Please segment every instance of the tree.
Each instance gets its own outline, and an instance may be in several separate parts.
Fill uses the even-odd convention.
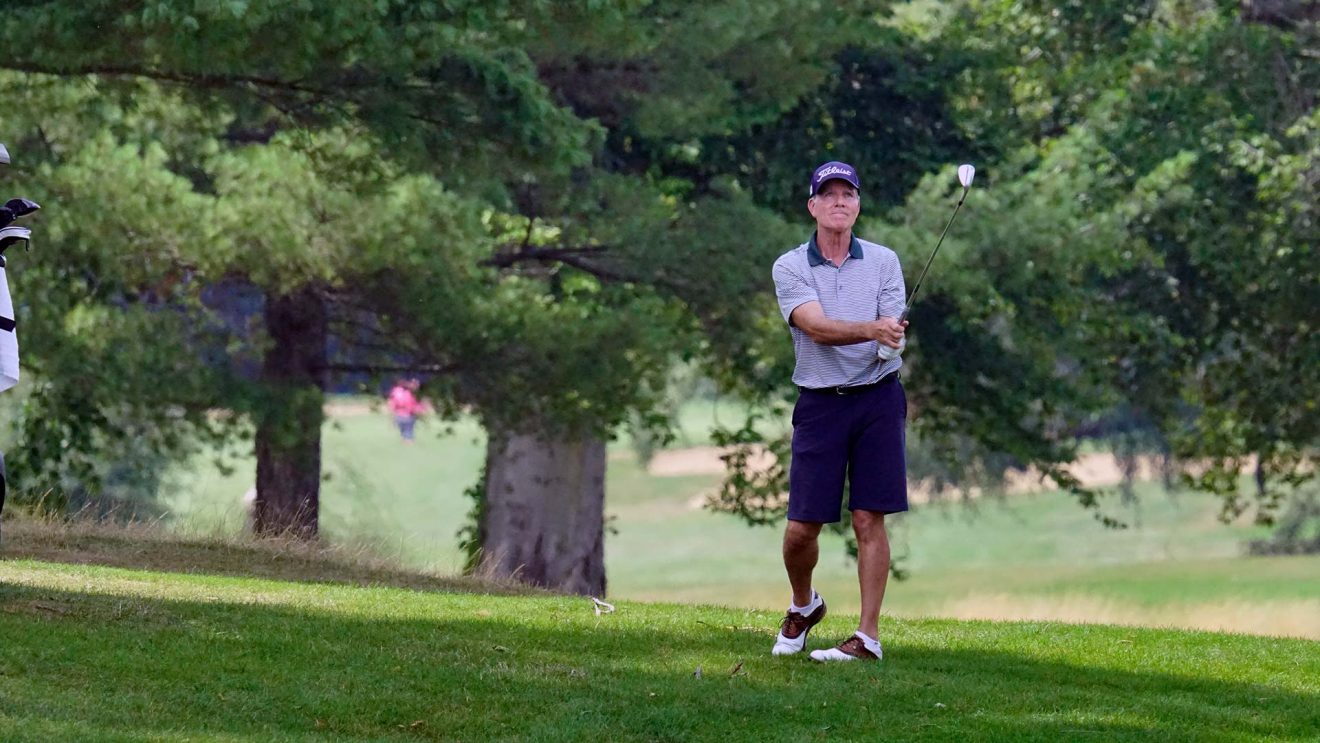
[[[510,364],[501,348],[486,348],[482,380],[493,394],[472,402],[491,432],[476,534],[486,571],[585,593],[604,592],[603,533],[604,436],[633,415],[666,432],[660,407],[667,370],[676,358],[704,357],[717,366],[742,365],[756,307],[743,299],[762,287],[765,268],[788,240],[785,223],[755,205],[740,183],[708,169],[694,178],[695,143],[712,133],[731,134],[776,117],[830,70],[833,51],[862,35],[846,16],[822,15],[797,3],[763,3],[751,18],[738,3],[674,3],[636,8],[621,25],[603,25],[609,36],[582,33],[574,18],[529,49],[544,83],[581,117],[599,119],[608,132],[594,165],[566,177],[540,173],[524,177],[515,190],[517,211],[527,227],[515,223],[505,248],[488,262],[509,272],[503,280],[532,293],[535,319],[515,314],[517,347],[541,346]],[[779,43],[785,26],[800,28],[793,44]],[[855,3],[851,11],[875,14],[875,3]],[[560,328],[555,320],[562,315],[577,318]],[[530,359],[549,359],[549,368]]]
[[[41,40],[4,65],[29,74],[92,75],[102,91],[144,79],[179,90],[225,122],[206,160],[176,163],[203,191],[216,190],[214,225],[235,246],[203,257],[193,287],[218,279],[247,281],[263,293],[268,344],[261,358],[265,383],[253,406],[262,472],[271,478],[258,497],[275,499],[273,526],[310,534],[315,523],[297,516],[314,512],[318,400],[326,369],[340,367],[324,356],[331,298],[361,312],[372,332],[392,329],[413,343],[429,368],[458,372],[479,357],[492,365],[435,382],[430,392],[454,404],[476,401],[496,443],[523,435],[598,439],[631,410],[646,411],[670,355],[694,353],[693,318],[716,339],[734,337],[739,306],[722,295],[746,284],[744,265],[693,276],[691,256],[716,257],[698,234],[727,212],[743,229],[778,224],[755,213],[736,188],[703,183],[697,192],[664,176],[632,151],[630,140],[664,151],[683,138],[768,117],[830,65],[828,48],[847,39],[838,21],[822,15],[794,46],[764,43],[782,24],[812,15],[786,2],[747,23],[739,5],[655,7],[381,4],[331,24],[307,7],[258,9],[159,2],[129,13],[98,3],[60,12],[44,7],[29,9],[13,25],[42,29]],[[519,249],[498,251],[487,262],[506,271],[481,299],[460,298],[469,314],[446,326],[398,300],[424,302],[426,279],[391,283],[389,293],[345,292],[345,286],[368,286],[373,277],[329,259],[313,265],[316,247],[347,228],[325,204],[357,214],[374,191],[330,178],[322,143],[303,147],[277,133],[289,125],[354,133],[358,121],[414,168],[426,156],[452,186],[467,188],[495,207],[510,206],[529,227]],[[620,115],[597,168],[582,169],[597,131],[587,83]],[[252,245],[278,246],[286,260],[251,262]],[[264,226],[259,215],[310,213],[311,218]],[[564,377],[563,369],[612,372],[613,383],[596,373],[585,392],[582,375]],[[299,43],[250,45],[297,28]],[[577,113],[576,117],[550,99],[538,76]],[[713,23],[730,28],[717,37],[692,33]],[[593,83],[630,67],[613,87]],[[580,183],[597,201],[589,204],[577,198]],[[514,370],[496,381],[487,373],[491,367]],[[682,248],[670,256],[655,250],[670,246]],[[507,438],[497,426],[516,422]],[[733,277],[733,285],[706,280]]]
[[[197,355],[178,355],[177,348],[219,342],[212,326],[191,324],[185,314],[165,305],[172,256],[182,247],[205,242],[207,199],[195,194],[188,182],[169,171],[167,149],[144,134],[148,121],[171,131],[183,122],[201,120],[168,96],[155,97],[142,90],[135,108],[122,108],[87,88],[6,74],[0,80],[12,109],[7,121],[19,161],[15,176],[48,207],[42,214],[41,238],[13,280],[22,298],[18,312],[28,331],[24,360],[29,375],[23,390],[21,446],[13,451],[15,480],[36,498],[48,489],[47,505],[59,507],[67,496],[77,501],[102,489],[107,468],[134,455],[133,468],[146,475],[197,437],[214,442],[231,432],[228,421],[206,415],[214,390],[226,387],[225,374]],[[128,145],[100,126],[108,120],[120,132],[138,132],[139,138]]]
[[[445,190],[429,176],[410,176],[384,161],[368,133],[337,130],[276,136],[266,145],[225,147],[218,138],[226,120],[195,116],[197,109],[147,83],[137,83],[131,107],[103,100],[100,117],[121,122],[123,134],[90,132],[80,113],[98,88],[43,80],[46,97],[26,108],[43,116],[29,125],[45,161],[30,175],[33,191],[60,208],[49,210],[48,240],[24,277],[33,329],[29,358],[38,380],[23,417],[25,445],[19,460],[29,486],[67,472],[80,488],[98,489],[96,460],[121,460],[128,443],[180,457],[199,436],[213,444],[243,434],[250,422],[258,456],[256,529],[262,533],[292,531],[306,537],[316,533],[321,407],[325,381],[336,372],[371,372],[408,362],[407,347],[380,344],[379,297],[406,304],[414,301],[440,319],[454,317],[432,294],[449,288],[453,304],[475,258],[464,249],[435,250],[440,239],[462,246],[477,243],[483,231],[470,203]],[[389,283],[402,266],[428,280],[432,290],[418,296],[400,295]],[[238,293],[252,297],[248,313],[228,311],[220,301]],[[257,319],[256,332],[242,323]]]
[[[46,74],[83,82],[115,102],[163,86],[196,107],[195,119],[213,118],[208,131],[166,132],[201,148],[146,157],[145,166],[166,189],[208,191],[217,181],[223,190],[213,225],[222,233],[189,235],[188,245],[243,240],[288,252],[288,256],[240,249],[185,256],[172,244],[151,279],[172,271],[193,272],[196,263],[214,270],[185,284],[195,297],[207,280],[261,274],[269,345],[263,353],[264,404],[248,410],[257,413],[258,529],[314,535],[319,472],[320,391],[332,365],[324,347],[335,320],[331,303],[341,303],[344,287],[379,287],[315,253],[326,238],[342,247],[365,237],[373,248],[389,235],[350,235],[350,227],[390,206],[430,215],[426,204],[391,202],[388,188],[316,169],[294,140],[277,141],[277,132],[333,128],[374,145],[356,159],[319,158],[378,174],[372,163],[386,147],[399,161],[426,159],[456,187],[497,194],[502,179],[534,163],[552,172],[583,160],[597,130],[551,102],[516,43],[545,9],[536,5],[379,2],[365,8],[223,4],[164,3],[147,3],[128,11],[113,3],[29,7],[12,12],[4,29],[5,68],[37,76],[20,78],[25,85],[47,86]],[[70,139],[51,146],[48,122],[33,122],[23,144],[44,144],[53,165],[79,145]],[[77,414],[85,451],[96,431],[114,427],[101,408],[92,404]],[[252,185],[265,176],[291,187],[284,191],[256,190],[270,201],[251,202]],[[201,192],[180,200],[178,214],[198,215],[209,202]],[[292,172],[313,177],[323,190],[279,180]],[[127,394],[101,398],[139,401],[146,408],[161,397]],[[60,133],[87,136],[91,116]],[[98,285],[97,299],[134,302]],[[66,194],[113,205],[104,192]],[[279,149],[236,151],[253,142],[282,144]],[[421,253],[431,246],[411,234],[406,243]],[[392,224],[417,224],[407,216],[389,211]],[[47,437],[28,437],[51,444],[65,440],[53,429]],[[298,211],[275,212],[292,220],[284,225],[269,216],[277,207]],[[346,250],[329,255],[362,265]],[[154,123],[137,117],[134,123],[152,131]],[[254,259],[275,258],[254,272]],[[232,158],[214,156],[226,148],[236,150]],[[466,232],[446,236],[462,244]],[[97,112],[117,116],[112,104]]]
[[[1209,462],[1209,468],[1184,468],[1186,482],[1224,496],[1226,518],[1249,507],[1239,474],[1245,462],[1255,460],[1257,518],[1269,521],[1282,496],[1315,473],[1317,358],[1312,321],[1320,299],[1303,266],[1314,261],[1314,100],[1314,25],[1286,23],[1277,28],[1241,23],[1238,6],[1179,3],[1020,3],[971,1],[933,22],[921,36],[932,46],[959,50],[924,57],[938,72],[958,134],[983,156],[976,190],[940,256],[937,276],[914,311],[906,359],[916,371],[906,381],[917,416],[913,430],[965,475],[994,462],[1037,466],[1094,507],[1096,493],[1076,487],[1065,470],[1080,434],[1120,408],[1149,425],[1183,462]],[[911,273],[947,217],[952,176],[948,170],[920,182],[902,207],[862,226],[896,247]],[[723,506],[762,522],[782,513],[783,469],[759,473],[735,466],[724,489]],[[830,142],[848,142],[850,157],[863,162],[886,155],[863,140],[826,129]],[[727,435],[728,443],[749,444],[761,441],[750,426]],[[850,95],[842,86],[821,97],[831,111]]]
[[[1238,477],[1246,459],[1255,457],[1257,519],[1270,520],[1282,496],[1313,473],[1317,417],[1308,414],[1320,389],[1312,361],[1320,356],[1307,320],[1320,298],[1302,267],[1313,260],[1315,180],[1304,175],[1316,167],[1312,138],[1317,72],[1304,61],[1315,37],[1313,26],[1274,28],[1240,21],[1238,7],[1179,4],[1131,10],[1138,26],[1099,45],[1114,54],[1095,54],[1085,48],[1087,33],[1056,33],[1075,50],[1066,66],[1049,57],[1034,73],[1044,90],[1066,82],[1055,70],[1084,69],[1086,79],[1105,81],[1075,107],[1066,134],[1042,144],[1042,152],[1070,142],[1089,142],[1077,165],[1104,177],[1084,188],[1063,179],[1037,192],[1085,195],[1090,213],[1117,230],[1109,249],[1093,254],[1101,260],[1079,278],[1103,300],[1109,326],[1093,330],[1096,379],[1151,419],[1183,460],[1210,460],[1209,470],[1186,472],[1189,483],[1224,496],[1226,518],[1246,509]],[[1020,221],[1019,213],[1003,213],[1005,221]],[[1007,3],[990,4],[1008,13]]]

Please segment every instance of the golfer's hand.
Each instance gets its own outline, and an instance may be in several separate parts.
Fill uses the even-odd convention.
[[[899,348],[905,334],[905,330],[908,325],[907,320],[900,322],[894,318],[882,317],[876,320],[874,324],[875,332],[874,338],[881,343],[895,349]]]

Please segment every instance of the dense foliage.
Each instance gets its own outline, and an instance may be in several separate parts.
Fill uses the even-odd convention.
[[[954,158],[982,157],[978,184],[939,259],[936,275],[912,316],[906,383],[916,410],[914,433],[940,456],[937,471],[967,483],[1010,466],[1034,465],[1064,485],[1081,437],[1117,431],[1174,456],[1186,483],[1223,494],[1227,518],[1252,508],[1257,519],[1272,520],[1281,500],[1313,477],[1320,412],[1320,348],[1314,326],[1320,302],[1316,263],[1317,145],[1315,96],[1320,70],[1305,61],[1316,52],[1315,19],[1264,24],[1236,4],[1026,2],[967,2],[948,15],[928,17],[917,42],[932,50],[952,124],[966,145]],[[922,263],[951,207],[954,181],[950,165],[926,175],[897,210],[866,206],[875,217],[862,228],[898,250],[910,274]],[[723,504],[754,518],[767,518],[778,508],[782,473],[738,471],[727,485]],[[842,136],[856,162],[879,162],[887,153]],[[729,443],[761,440],[749,430],[729,433]],[[1083,503],[1095,505],[1095,493],[1077,488]],[[1239,472],[1255,473],[1254,485],[1244,489]]]
[[[16,158],[4,184],[48,205],[37,223],[38,247],[11,270],[29,369],[15,467],[22,498],[102,488],[116,462],[167,463],[199,444],[256,435],[260,450],[316,481],[320,397],[331,384],[419,372],[442,413],[472,408],[488,423],[607,435],[625,423],[663,441],[670,367],[695,360],[715,382],[772,412],[790,396],[791,352],[769,291],[769,262],[807,235],[802,184],[816,162],[837,157],[857,164],[866,178],[863,235],[896,248],[912,276],[948,215],[956,162],[977,161],[979,180],[912,317],[908,382],[915,434],[954,480],[1034,465],[1064,485],[1081,435],[1134,429],[1177,457],[1189,483],[1221,493],[1229,516],[1256,504],[1261,519],[1314,474],[1320,411],[1316,203],[1320,150],[1316,21],[1305,9],[1194,0],[913,3],[794,3],[474,2],[276,3],[100,0],[15,7],[0,28],[0,95],[6,106],[0,135]],[[778,515],[783,472],[733,467],[724,505],[760,521]],[[321,352],[299,346],[294,319],[324,330]],[[759,443],[750,426],[727,441]],[[1257,474],[1250,491],[1240,485],[1244,465]]]

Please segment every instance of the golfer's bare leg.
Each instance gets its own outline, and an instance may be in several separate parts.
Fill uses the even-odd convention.
[[[852,522],[858,545],[858,574],[861,598],[860,631],[872,638],[878,638],[878,618],[887,583],[891,557],[883,513],[855,509],[852,513]]]
[[[792,589],[794,605],[801,607],[808,605],[812,599],[812,575],[819,557],[818,536],[823,525],[818,523],[789,520],[783,540],[783,559]]]

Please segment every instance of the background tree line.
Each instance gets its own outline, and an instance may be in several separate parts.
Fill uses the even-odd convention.
[[[849,159],[866,175],[863,234],[897,249],[911,273],[948,216],[952,164],[977,161],[979,186],[912,321],[908,379],[916,432],[954,478],[1034,465],[1096,504],[1065,472],[1083,434],[1130,424],[1186,463],[1189,483],[1221,494],[1230,515],[1252,505],[1267,519],[1290,497],[1303,509],[1314,467],[1320,368],[1315,261],[1317,39],[1312,5],[1192,2],[756,3],[331,2],[261,5],[163,1],[46,3],[14,11],[0,33],[4,135],[19,165],[9,183],[44,204],[38,247],[13,274],[29,372],[10,456],[21,497],[59,509],[120,486],[146,488],[165,465],[205,446],[249,441],[257,456],[257,532],[316,535],[323,395],[336,382],[417,372],[442,414],[473,410],[490,434],[473,538],[485,569],[568,590],[603,594],[604,441],[628,422],[663,441],[670,424],[663,405],[670,366],[694,361],[717,383],[773,415],[791,395],[791,354],[767,278],[773,257],[805,239],[802,176],[823,158]],[[760,521],[774,516],[781,471],[751,472],[734,456],[722,505]],[[751,426],[726,433],[728,442],[760,443]],[[1255,487],[1238,487],[1243,462],[1255,462]]]

